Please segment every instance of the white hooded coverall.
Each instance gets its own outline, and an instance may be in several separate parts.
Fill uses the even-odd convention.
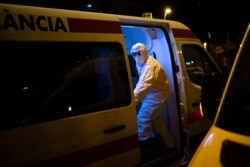
[[[168,80],[162,67],[158,61],[148,55],[145,45],[141,43],[138,43],[132,46],[131,53],[135,59],[139,77],[139,79],[134,90],[135,101],[138,105],[141,101],[141,106],[138,112],[137,116],[138,132],[139,140],[141,141],[146,140],[153,136],[155,133],[160,136],[163,140],[166,148],[169,148],[173,146],[173,141],[171,136],[167,129],[163,118],[162,117],[161,112],[163,109],[166,101],[170,93],[169,90]],[[139,55],[135,55],[136,52],[140,52]]]

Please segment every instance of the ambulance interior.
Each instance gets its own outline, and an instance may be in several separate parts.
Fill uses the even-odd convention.
[[[144,43],[147,48],[149,55],[153,57],[158,60],[163,67],[165,71],[167,77],[169,81],[170,89],[170,96],[162,113],[163,118],[164,117],[167,127],[167,128],[172,136],[174,142],[174,146],[175,150],[173,154],[167,153],[171,158],[179,153],[182,147],[182,142],[180,137],[181,131],[177,106],[176,95],[176,91],[175,87],[174,78],[175,72],[173,71],[174,63],[173,57],[171,57],[171,53],[169,41],[166,36],[163,30],[159,28],[155,27],[128,26],[122,26],[122,30],[124,37],[124,39],[126,46],[127,55],[130,55],[131,48],[135,43],[139,42]],[[141,141],[141,153],[144,154],[144,152],[151,152],[147,149],[155,150],[159,147],[161,149],[158,138],[153,138],[149,140],[148,139],[148,143],[143,141],[143,144]],[[131,69],[132,73],[133,81],[135,86],[138,78],[133,71],[137,69]],[[136,66],[130,64],[131,68],[136,68]],[[157,144],[158,141],[158,146]]]

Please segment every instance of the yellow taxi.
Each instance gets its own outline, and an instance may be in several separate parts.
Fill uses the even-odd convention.
[[[250,167],[250,25],[249,23],[236,57],[230,74],[223,92],[222,97],[219,103],[219,107],[215,108],[218,99],[216,99],[216,89],[219,85],[214,76],[208,76],[206,81],[210,82],[204,82],[204,87],[202,87],[202,100],[201,107],[205,117],[214,117],[210,115],[214,112],[215,116],[214,122],[195,153],[187,167]]]

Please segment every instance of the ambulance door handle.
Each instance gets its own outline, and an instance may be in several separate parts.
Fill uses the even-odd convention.
[[[119,131],[123,130],[124,128],[125,130],[125,125],[120,125],[110,128],[104,129],[103,132],[105,134],[113,133]]]

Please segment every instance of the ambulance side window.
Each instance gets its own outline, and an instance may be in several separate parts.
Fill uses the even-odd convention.
[[[129,79],[122,47],[119,43],[94,43],[72,42],[0,42],[1,50],[2,53],[9,53],[1,60],[9,65],[8,73],[5,74],[3,85],[5,90],[3,94],[4,99],[2,104],[8,104],[5,110],[1,110],[0,117],[0,130],[4,130],[36,123],[50,121],[68,117],[102,111],[125,106],[130,104],[131,100],[131,95]]]
[[[205,73],[209,73],[216,72],[218,71],[216,67],[211,60],[208,55],[204,50],[203,48],[197,45],[189,44],[184,44],[186,45],[182,45],[182,51],[185,62],[186,67],[189,77],[189,78],[192,82],[196,84],[201,85],[201,80],[200,82],[201,76]]]

